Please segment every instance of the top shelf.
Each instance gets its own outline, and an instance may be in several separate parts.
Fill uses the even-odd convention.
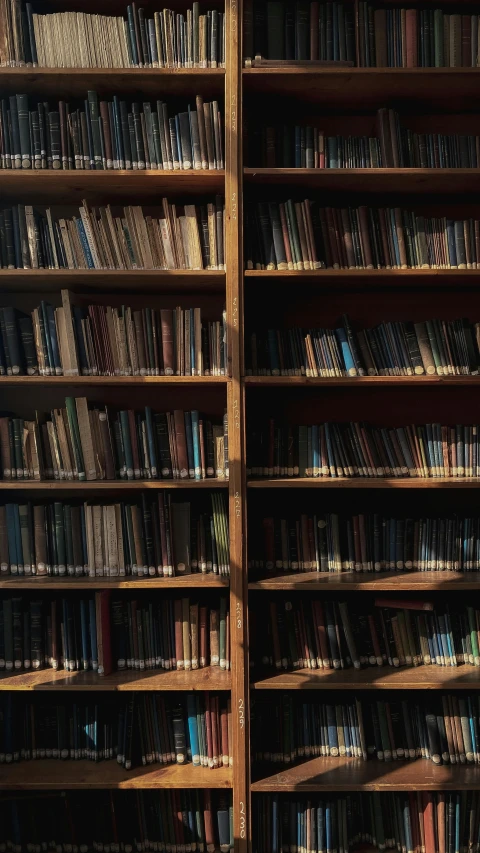
[[[293,97],[304,102],[343,109],[358,111],[359,105],[364,110],[407,103],[410,112],[425,110],[429,112],[478,112],[480,100],[480,68],[344,68],[295,66],[283,68],[257,67],[243,69],[243,85],[245,95]]]
[[[89,89],[103,95],[135,96],[136,93],[157,98],[163,96],[186,96],[191,97],[200,94],[205,97],[224,98],[225,68],[171,68],[157,69],[143,68],[113,69],[27,68],[22,68],[0,68],[0,90],[1,94],[25,93],[47,97],[84,98]]]

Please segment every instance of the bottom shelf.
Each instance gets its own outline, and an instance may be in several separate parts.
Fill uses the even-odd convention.
[[[114,761],[95,762],[86,760],[78,760],[43,759],[32,761],[27,761],[0,766],[0,790],[49,790],[114,789],[196,788],[227,789],[232,787],[232,770],[228,768],[219,768],[213,769],[194,767],[190,764],[161,766],[157,765],[137,768],[127,771]]]
[[[411,761],[393,761],[387,763],[373,760],[363,761],[347,758],[322,757],[310,760],[299,765],[281,770],[272,775],[262,777],[253,782],[251,788],[252,792],[264,792],[365,791],[459,790],[480,789],[480,765],[446,765],[436,766],[430,761],[419,759]]]

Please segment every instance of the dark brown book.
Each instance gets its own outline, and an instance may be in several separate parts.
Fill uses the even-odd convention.
[[[188,466],[188,460],[185,425],[184,412],[181,410],[174,410],[174,418],[175,440],[178,464],[179,474],[179,478],[187,478],[189,473]]]
[[[376,9],[374,13],[375,48],[376,54],[376,67],[387,67],[388,63],[387,56],[387,43],[386,39],[387,27],[387,18],[385,9]],[[359,35],[360,43],[362,40],[362,34],[360,31]]]
[[[133,317],[135,329],[135,335],[139,368],[141,375],[146,375],[147,371],[147,365],[144,341],[143,315],[141,310],[133,312]]]

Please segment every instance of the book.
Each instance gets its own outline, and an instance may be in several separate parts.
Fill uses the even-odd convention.
[[[226,311],[222,311],[222,319],[202,320],[201,308],[158,309],[146,307],[137,311],[125,306],[118,308],[101,305],[89,305],[85,307],[75,304],[68,291],[62,290],[62,306],[56,308],[45,301],[28,316],[11,308],[0,308],[0,375],[49,376],[53,375],[114,376],[161,376],[165,375],[218,376],[225,375],[225,362],[227,347]],[[46,324],[40,319],[46,311],[54,321]],[[185,331],[188,327],[188,342]]]
[[[477,341],[479,324],[464,319],[448,320],[431,320],[417,323],[399,321],[383,322],[373,327],[354,331],[348,317],[344,315],[335,329],[317,328],[305,329],[297,327],[254,332],[246,336],[246,375],[275,376],[303,376],[315,378],[372,376],[477,375],[480,363],[480,352]]]
[[[265,423],[256,422],[247,433],[247,476],[254,477],[346,478],[351,477],[380,478],[474,478],[480,476],[478,439],[479,429],[477,424],[452,426],[435,423],[420,425],[382,427],[356,422],[347,424],[329,423],[314,425],[286,425],[272,418]]]
[[[0,753],[7,763],[47,759],[87,761],[114,761],[126,770],[157,764],[166,765],[191,763],[193,767],[205,767],[213,770],[223,766],[223,753],[229,759],[228,729],[221,735],[221,716],[231,714],[230,700],[225,694],[203,693],[172,695],[149,691],[123,699],[104,695],[100,700],[94,703],[80,696],[73,701],[58,700],[47,705],[35,699],[24,701],[10,694],[0,698],[3,724],[0,736]],[[192,751],[192,741],[199,752]]]
[[[184,670],[188,650],[189,670],[214,666],[226,671],[230,670],[229,615],[226,597],[211,595],[208,604],[203,599],[152,597],[151,593],[134,598],[112,595],[109,589],[80,596],[71,595],[39,598],[27,595],[3,596],[0,605],[0,671],[6,673],[36,671],[50,668],[56,671],[76,672],[87,671],[108,679],[112,671],[135,670]],[[219,630],[222,638],[220,655],[218,636]]]
[[[291,794],[260,794],[253,799],[253,836],[252,851],[262,853],[266,845],[274,853],[289,849],[320,851],[326,848],[326,839],[348,838],[345,849],[350,850],[360,844],[374,850],[395,849],[404,841],[409,850],[418,853],[424,848],[427,853],[442,850],[454,853],[456,843],[458,850],[466,850],[476,837],[475,817],[478,813],[478,792],[441,791],[437,792],[424,791],[420,792],[398,793],[368,792],[343,794],[329,793],[328,799],[317,794],[306,796],[297,792],[294,798]],[[437,838],[445,839],[445,847],[438,845]]]
[[[347,758],[383,762],[426,759],[436,765],[447,764],[474,764],[479,762],[477,732],[478,706],[476,697],[434,693],[413,701],[392,696],[375,701],[364,698],[349,699],[335,694],[330,701],[320,698],[306,701],[294,694],[285,694],[273,699],[256,693],[252,709],[253,760],[282,767],[287,767],[315,757]],[[272,720],[278,720],[278,725],[272,725]],[[450,733],[455,730],[455,739]]]
[[[145,269],[225,269],[224,239],[225,213],[223,200],[218,195],[214,203],[178,206],[162,199],[161,207],[144,212],[140,206],[129,206],[118,210],[109,206],[90,209],[85,200],[80,209],[69,218],[65,218],[65,209],[60,216],[49,208],[43,212],[25,204],[0,210],[0,264],[3,269],[118,269],[122,270]],[[28,228],[36,240],[28,240]]]
[[[105,504],[88,501],[82,504],[58,501],[54,503],[10,503],[0,506],[0,575],[13,574],[18,577],[45,576],[86,578],[99,577],[170,577],[185,573],[216,574],[222,577],[229,577],[229,542],[227,505],[223,495],[214,494],[185,502],[172,501],[169,491],[161,491],[154,497],[144,494],[134,500]],[[62,562],[57,558],[60,549],[63,555]]]
[[[480,161],[480,140],[478,136],[468,133],[444,133],[414,130],[405,125],[406,120],[395,110],[381,107],[372,123],[369,135],[351,132],[348,136],[337,134],[329,121],[329,133],[321,128],[322,119],[317,120],[319,125],[253,122],[247,126],[246,145],[246,162],[250,167],[271,168],[345,169],[394,168],[477,168]]]
[[[245,268],[258,270],[375,269],[476,269],[480,259],[477,249],[479,226],[474,219],[453,219],[440,208],[436,217],[427,217],[418,212],[399,208],[377,208],[364,206],[344,208],[322,207],[314,199],[294,202],[290,199],[284,202],[250,203],[245,206]]]
[[[206,458],[224,450],[227,426],[226,417],[215,436],[212,424],[195,411],[194,416],[199,426],[198,431],[192,432],[192,441],[187,443],[193,413],[180,411],[154,414],[149,406],[142,414],[129,410],[121,410],[115,414],[104,406],[90,409],[86,398],[67,397],[64,408],[55,409],[48,414],[36,413],[33,421],[6,417],[0,418],[0,433],[7,440],[0,442],[0,461],[4,479],[87,481],[97,480],[184,479],[200,480],[215,476],[213,469],[195,468],[195,457]],[[228,470],[223,459],[221,471],[217,471],[217,478],[228,478]],[[179,463],[179,453],[184,456],[181,469]]]
[[[197,95],[195,108],[190,106],[173,118],[169,118],[168,105],[159,99],[154,105],[149,102],[128,104],[116,96],[111,101],[99,100],[96,92],[89,90],[82,109],[63,101],[50,107],[48,103],[35,102],[26,95],[14,95],[0,101],[0,165],[1,169],[131,170],[159,169],[170,170],[206,169],[217,170],[224,168],[223,122],[218,101],[205,102]],[[177,121],[181,121],[182,135],[173,153],[167,128]],[[18,159],[15,153],[18,148],[20,155]]]
[[[466,665],[478,667],[480,663],[478,636],[479,611],[463,601],[454,609],[444,602],[435,603],[414,599],[410,601],[379,601],[364,600],[357,602],[315,598],[310,595],[308,600],[299,596],[281,601],[269,601],[267,618],[258,606],[251,607],[250,627],[254,641],[250,659],[256,673],[299,669],[324,670],[387,666],[396,668],[426,666],[456,667]]]
[[[182,13],[166,9],[157,10],[152,17],[147,18],[143,9],[138,9],[135,3],[126,7],[125,17],[91,14],[82,12],[39,14],[32,10],[31,4],[22,0],[4,0],[5,34],[0,45],[0,64],[11,67],[32,66],[52,68],[180,68],[213,68],[225,66],[225,13],[212,9],[200,15],[198,1]]]

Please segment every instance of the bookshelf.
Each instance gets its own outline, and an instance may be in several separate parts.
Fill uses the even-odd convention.
[[[172,400],[186,408],[206,395],[212,408],[227,407],[229,431],[229,480],[190,481],[0,482],[6,500],[115,498],[167,489],[185,495],[217,489],[229,494],[230,580],[213,575],[166,578],[0,578],[0,588],[6,593],[111,590],[168,592],[229,590],[232,664],[229,674],[210,667],[194,672],[116,672],[102,680],[88,672],[34,672],[0,675],[0,692],[60,692],[229,691],[232,705],[233,769],[207,770],[186,766],[150,767],[126,772],[117,766],[39,761],[0,767],[0,790],[21,791],[100,789],[216,788],[232,790],[235,853],[247,853],[252,843],[251,798],[269,792],[480,790],[479,766],[436,767],[426,761],[392,765],[331,758],[314,759],[276,773],[250,766],[249,698],[260,691],[327,691],[480,690],[480,670],[463,665],[453,670],[433,667],[281,672],[249,678],[248,603],[296,593],[446,593],[451,597],[479,590],[480,573],[389,572],[328,574],[282,572],[266,577],[247,570],[251,519],[271,503],[290,505],[334,502],[336,507],[387,504],[398,510],[411,502],[433,501],[446,512],[459,501],[467,506],[479,484],[478,478],[426,479],[246,479],[247,418],[273,407],[290,414],[297,409],[317,411],[332,403],[340,412],[372,411],[380,423],[389,405],[413,418],[419,404],[423,415],[433,405],[439,416],[458,403],[464,415],[474,408],[479,376],[364,377],[328,379],[244,375],[244,326],[274,314],[285,325],[290,312],[306,324],[311,313],[339,316],[341,305],[368,318],[371,312],[405,318],[406,309],[419,312],[435,298],[446,318],[458,316],[459,304],[478,303],[479,269],[396,269],[244,270],[243,203],[248,200],[324,194],[347,205],[392,199],[402,207],[422,206],[431,216],[441,203],[471,215],[480,185],[480,169],[269,169],[246,165],[243,150],[244,116],[267,105],[270,114],[292,108],[296,116],[336,112],[348,121],[388,105],[417,116],[472,114],[478,102],[479,68],[242,67],[242,0],[226,0],[226,68],[118,69],[0,68],[0,96],[23,92],[34,97],[80,99],[90,88],[107,97],[186,98],[196,93],[221,100],[225,124],[224,171],[1,171],[0,182],[5,203],[75,204],[86,198],[90,204],[152,204],[162,197],[198,199],[218,193],[225,196],[226,270],[0,270],[1,303],[29,310],[43,298],[57,301],[62,288],[101,304],[113,298],[118,304],[134,296],[137,305],[189,299],[203,307],[211,300],[226,301],[229,335],[228,376],[64,377],[0,377],[0,391],[11,409],[41,405],[42,396],[61,401],[68,392],[127,405],[132,397],[154,406]],[[48,0],[48,11],[125,12],[125,0]],[[381,7],[401,5],[394,0],[378,0]],[[408,7],[421,7],[421,0],[409,0]],[[149,10],[159,5],[152,1],[142,4]],[[462,0],[462,8],[480,5]]]

